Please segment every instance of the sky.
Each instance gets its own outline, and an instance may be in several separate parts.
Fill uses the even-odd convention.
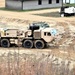
[[[71,2],[71,3],[75,3],[75,0],[70,0]],[[68,0],[66,0],[68,2],[70,1]],[[65,0],[62,1],[66,2],[65,1]]]

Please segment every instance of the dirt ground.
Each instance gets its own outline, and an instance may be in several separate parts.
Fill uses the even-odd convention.
[[[44,21],[50,24],[50,26],[51,26],[58,29],[59,33],[61,33],[59,38],[57,38],[55,42],[57,42],[57,44],[53,46],[48,47],[50,48],[40,50],[36,49],[30,49],[32,50],[21,48],[22,47],[18,48],[13,48],[8,49],[7,47],[7,49],[3,48],[0,47],[0,55],[4,54],[5,55],[11,51],[11,53],[13,53],[15,49],[18,53],[18,50],[19,48],[20,54],[26,53],[27,54],[32,54],[30,55],[35,54],[33,55],[37,54],[37,56],[40,56],[38,58],[42,57],[39,55],[41,54],[45,54],[50,55],[48,54],[52,55],[52,60],[53,64],[56,60],[55,61],[56,57],[58,59],[62,58],[61,59],[65,61],[66,64],[66,60],[71,61],[72,63],[71,67],[70,68],[73,66],[75,66],[75,41],[74,43],[75,39],[75,35],[74,37],[75,33],[75,23],[74,19],[75,21],[75,16],[69,17],[62,17],[64,18],[58,17],[59,18],[55,17],[48,17],[36,15],[33,14],[39,14],[52,12],[56,12],[60,9],[47,9],[43,10],[29,11],[24,12],[12,11],[2,10],[1,8],[0,13],[0,27],[11,27],[15,28],[16,27],[23,28],[27,26],[28,26],[29,23],[36,21],[38,22],[39,21]],[[4,7],[4,0],[0,0],[0,8]],[[66,75],[70,75],[68,74],[63,74]],[[61,61],[59,60],[58,60],[59,62]],[[56,74],[59,75],[61,74]],[[74,74],[69,74],[72,75]]]
[[[26,12],[21,12],[17,13],[19,12],[10,11],[6,11],[0,10],[0,16],[2,17],[11,18],[15,18],[27,20],[34,21],[47,21],[48,22],[52,20],[53,21],[57,21],[58,22],[62,21],[62,22],[66,20],[73,21],[75,18],[75,17],[65,18],[60,18],[62,17],[57,18],[49,17],[45,17],[34,15],[32,14],[36,14],[40,13],[38,14],[42,13],[53,12],[58,11],[58,9],[47,9],[43,10],[39,10]],[[4,0],[0,0],[0,7],[4,7],[5,5],[4,1],[5,2]]]

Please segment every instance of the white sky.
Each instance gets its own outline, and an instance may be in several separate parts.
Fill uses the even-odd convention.
[[[75,0],[70,0],[71,3],[75,3]],[[69,0],[67,0],[65,1],[69,2]],[[62,0],[64,1],[66,0]]]

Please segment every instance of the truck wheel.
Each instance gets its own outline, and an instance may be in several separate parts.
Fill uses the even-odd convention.
[[[36,40],[34,43],[35,48],[39,49],[43,49],[45,45],[44,42],[45,41],[40,40]]]
[[[23,47],[28,48],[32,48],[33,46],[33,42],[30,40],[25,40],[23,43]]]
[[[6,48],[9,47],[10,47],[10,43],[8,39],[1,39],[1,46]]]
[[[64,17],[64,14],[60,14],[61,17]]]

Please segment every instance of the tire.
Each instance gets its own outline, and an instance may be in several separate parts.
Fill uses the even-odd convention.
[[[23,43],[23,47],[26,48],[32,48],[33,47],[33,43],[32,40],[24,40]]]
[[[61,17],[64,17],[64,14],[60,14]]]
[[[40,40],[36,40],[34,43],[35,48],[39,49],[43,49],[45,46],[44,41]]]
[[[10,43],[8,39],[1,39],[1,47],[7,48],[10,47]]]

